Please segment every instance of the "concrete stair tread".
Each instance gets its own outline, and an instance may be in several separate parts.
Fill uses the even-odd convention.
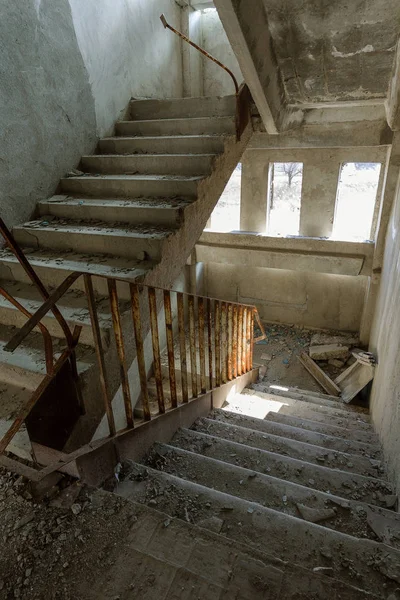
[[[156,469],[162,465],[162,471],[170,474],[256,503],[296,517],[301,516],[299,504],[311,509],[310,520],[314,519],[322,526],[355,536],[382,541],[368,523],[368,518],[377,517],[385,521],[386,525],[393,534],[385,539],[388,544],[400,550],[400,515],[392,511],[341,497],[337,495],[316,490],[296,483],[290,482],[200,454],[166,444],[155,443],[145,463]]]
[[[123,180],[132,181],[187,181],[194,182],[201,181],[205,176],[194,175],[190,176],[186,175],[173,174],[169,175],[145,174],[114,174],[110,175],[104,174],[89,175],[85,174],[86,175],[74,176],[60,179],[63,182],[73,181],[80,180],[78,181],[105,180],[105,181],[112,180],[119,181]]]
[[[33,267],[40,272],[40,276],[43,277],[42,271],[57,270],[57,279],[53,275],[51,278],[54,284],[59,285],[68,274],[76,271],[96,275],[116,277],[129,280],[142,279],[156,263],[152,261],[135,261],[126,258],[100,254],[85,254],[72,251],[65,251],[61,254],[47,249],[24,248],[25,253]],[[27,282],[27,277],[24,271],[19,266],[19,262],[12,252],[7,249],[0,249],[0,267],[1,279],[15,279]],[[19,271],[15,274],[15,266]]]
[[[236,117],[232,115],[213,115],[211,118],[210,116],[192,117],[184,116],[176,117],[153,119],[155,118],[147,119],[122,120],[117,122],[117,125],[125,123],[133,123],[137,124],[142,123],[157,123],[162,122],[173,123],[177,122],[177,123],[189,121],[194,123],[199,122],[210,119],[223,122],[229,122]],[[197,135],[202,135],[200,134],[194,134]]]
[[[323,423],[304,418],[292,416],[271,411],[264,419],[272,420],[302,428],[339,437],[347,438],[350,433],[352,440],[368,444],[374,444],[379,446],[379,439],[376,433],[372,432],[367,432],[360,430],[350,423],[348,429],[328,423]]]
[[[369,420],[369,413],[367,408],[346,404],[339,397],[337,398],[322,394],[318,394],[305,390],[294,388],[288,388],[280,390],[275,387],[271,389],[271,386],[257,383],[251,386],[252,389],[258,392],[277,395],[281,395],[298,399],[302,399],[307,402],[322,405],[333,408],[338,408],[343,411],[357,416]]]
[[[321,464],[316,464],[300,459],[266,450],[256,449],[252,446],[241,443],[207,433],[181,428],[169,444],[184,449],[228,463],[244,467],[255,472],[263,473],[327,493],[331,493],[347,499],[369,503],[386,508],[385,497],[394,493],[388,482],[378,478],[332,468]]]
[[[280,560],[270,555],[268,550],[261,551],[200,526],[175,518],[170,518],[166,513],[128,499],[115,498],[103,491],[96,491],[94,499],[95,504],[101,493],[105,498],[106,506],[123,512],[130,527],[126,528],[122,537],[117,538],[110,528],[110,542],[115,539],[116,549],[110,555],[112,565],[103,569],[92,585],[93,597],[107,596],[111,598],[124,597],[126,590],[126,582],[131,580],[131,588],[140,589],[143,573],[153,573],[156,583],[146,588],[146,600],[177,599],[199,598],[209,600],[238,598],[256,600],[266,600],[265,592],[268,588],[268,597],[275,600],[290,600],[305,598],[312,580],[313,600],[325,600],[329,598],[340,600],[376,600],[376,596],[360,590],[355,582],[346,584],[321,572],[313,572],[287,561]],[[114,564],[114,556],[119,563],[118,570]],[[121,563],[121,551],[124,559]]]
[[[322,464],[329,467],[373,477],[377,476],[377,469],[381,468],[381,462],[348,452],[343,452],[273,434],[255,430],[205,418],[200,418],[194,425],[195,431],[200,431],[241,443],[260,449],[271,451],[275,453],[287,455],[316,464]]]
[[[143,135],[147,136],[182,135],[202,135],[206,134],[223,135],[235,135],[235,116],[206,116],[193,118],[185,117],[178,117],[166,119],[147,119],[123,120],[116,123],[116,134],[122,136],[139,136]]]
[[[349,431],[348,437],[339,436],[318,432],[312,429],[305,429],[294,425],[271,420],[252,417],[231,412],[226,409],[215,409],[211,415],[215,420],[268,433],[302,441],[323,447],[348,453],[360,454],[369,458],[379,459],[381,450],[380,446],[376,444],[368,444],[353,440]]]
[[[369,415],[363,412],[352,411],[350,407],[338,400],[334,403],[329,403],[321,402],[317,399],[312,397],[307,397],[303,394],[295,395],[294,394],[286,395],[286,392],[279,394],[253,389],[249,390],[245,389],[242,393],[249,394],[255,394],[260,398],[270,401],[270,400],[284,404],[291,405],[293,401],[299,402],[308,408],[313,411],[319,412],[321,411],[327,414],[334,416],[342,417],[343,419],[350,420],[362,423],[371,428],[372,428],[370,421]]]
[[[133,479],[127,478],[118,485],[116,492],[123,497],[154,507],[159,507],[172,517],[176,517],[204,527],[215,527],[215,517],[221,525],[220,533],[229,538],[243,542],[251,547],[262,550],[268,546],[268,551],[278,558],[289,561],[293,565],[299,564],[311,571],[325,563],[321,555],[321,551],[329,552],[329,572],[335,577],[352,585],[355,575],[359,586],[383,598],[397,587],[400,577],[400,552],[392,547],[370,540],[357,538],[257,504],[157,470],[132,462]],[[344,568],[344,564],[351,564],[351,570]],[[207,525],[209,518],[213,518],[213,524]]]
[[[153,174],[160,175],[205,176],[211,172],[213,160],[216,158],[217,154],[213,153],[193,153],[188,152],[184,153],[153,154],[149,153],[125,153],[121,154],[109,153],[104,153],[81,157],[80,170],[88,173],[105,174],[109,175],[114,174],[124,174],[128,175],[133,174],[149,175]]]
[[[193,96],[182,98],[151,99],[132,99],[130,102],[130,115],[133,120],[139,118],[146,119],[149,115],[152,119],[156,115],[160,118],[184,116],[191,118],[198,116],[222,116],[229,115],[234,116],[236,109],[236,95],[226,95],[224,96],[201,96],[197,97]]]
[[[210,153],[221,154],[224,150],[224,136],[221,134],[201,134],[199,135],[131,135],[107,137],[100,140],[98,147],[98,152],[102,154],[131,154],[170,155],[182,154],[186,153],[192,155]]]
[[[225,137],[221,134],[217,133],[218,134],[198,134],[176,135],[156,136],[158,135],[140,136],[110,136],[102,138],[99,142],[108,141],[113,141],[115,142],[132,140],[137,141],[153,140],[154,141],[158,140],[161,138],[166,141],[171,139],[172,141],[185,139],[189,141],[202,140],[213,140],[216,138],[221,138]],[[158,155],[160,153],[155,153]]]
[[[134,208],[148,208],[153,210],[164,209],[177,210],[184,208],[193,202],[187,199],[159,198],[99,198],[62,195],[58,195],[50,198],[39,201],[38,206],[49,205],[58,205],[60,204],[86,206],[84,205],[96,206],[113,207],[126,206]]]

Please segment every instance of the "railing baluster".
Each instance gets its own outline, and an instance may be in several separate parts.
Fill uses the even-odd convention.
[[[158,322],[156,292],[154,288],[148,288],[148,293],[150,316],[152,339],[154,370],[154,374],[156,383],[157,395],[159,410],[161,414],[165,413],[164,393],[163,388],[161,363],[159,343]]]
[[[208,328],[207,326],[208,334],[208,355],[209,377],[209,387],[211,391],[213,388],[213,364],[212,341],[212,304],[210,299],[208,297],[207,302],[207,322]]]
[[[250,328],[251,326],[250,337],[250,368],[253,369],[253,363],[254,343],[254,322],[255,314],[254,316],[255,310],[251,308],[251,321]]]
[[[192,394],[193,399],[198,397],[197,372],[197,359],[196,336],[195,324],[194,301],[194,296],[190,294],[188,299],[189,315],[189,328],[190,346],[191,368]]]
[[[243,322],[243,307],[239,305],[238,310],[238,332],[237,337],[238,341],[237,360],[237,368],[238,376],[242,375],[242,346],[243,338],[242,334]]]
[[[220,303],[217,299],[215,302],[214,331],[215,343],[215,373],[216,387],[220,387],[221,383],[221,347],[220,328],[221,324],[220,307]]]
[[[169,291],[164,290],[164,303],[165,319],[166,331],[167,347],[169,371],[170,388],[171,398],[171,404],[172,408],[176,408],[178,403],[177,402],[176,376],[175,371],[175,361],[174,350],[173,329],[172,312],[171,303],[171,296]]]
[[[238,374],[237,356],[238,346],[238,306],[235,304],[232,309],[233,310],[232,319],[232,358],[233,378],[236,378]]]
[[[250,309],[247,309],[246,332],[246,370],[248,373],[251,369],[251,314],[252,314]]]
[[[120,369],[120,376],[126,416],[128,428],[133,428],[133,411],[126,363],[124,342],[122,332],[120,312],[119,308],[116,281],[112,279],[107,279],[108,286],[114,331]]]
[[[151,418],[149,403],[149,397],[147,383],[147,372],[145,362],[143,339],[142,330],[140,308],[140,298],[138,285],[134,284],[130,284],[131,303],[136,347],[139,376],[141,389],[141,398],[142,402],[144,419],[149,421]]]
[[[227,317],[227,377],[230,382],[233,378],[232,371],[232,354],[233,354],[232,350],[233,328],[233,308],[232,304],[228,304]]]
[[[224,385],[227,381],[227,362],[226,358],[227,352],[227,330],[226,326],[227,310],[227,305],[224,301],[221,304],[221,381]]]
[[[184,302],[182,293],[177,293],[178,320],[178,324],[180,344],[180,356],[181,376],[182,398],[183,402],[186,403],[188,402],[187,357],[186,352],[186,336],[185,323]]]
[[[205,326],[204,303],[204,298],[200,297],[198,299],[198,323],[199,345],[200,367],[200,379],[201,391],[203,394],[207,392],[206,383],[205,353],[205,341],[204,337],[205,331],[204,324]]]
[[[245,307],[243,310],[243,318],[241,336],[242,334],[242,345],[241,364],[242,374],[246,373],[246,351],[247,347],[246,338],[246,326],[247,314],[247,310]]]
[[[91,275],[87,274],[84,274],[84,280],[93,336],[99,372],[99,377],[109,429],[110,436],[114,436],[116,432],[113,410],[108,386],[107,377],[99,323],[98,318],[95,301],[92,279]]]

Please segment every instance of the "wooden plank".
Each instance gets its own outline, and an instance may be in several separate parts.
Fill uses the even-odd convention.
[[[305,352],[302,352],[298,358],[301,363],[306,369],[326,392],[331,395],[338,397],[341,391],[339,387],[334,383],[315,362],[315,361],[308,356]]]

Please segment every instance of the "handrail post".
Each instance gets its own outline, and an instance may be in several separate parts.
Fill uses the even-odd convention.
[[[176,386],[175,363],[173,331],[171,299],[170,291],[164,289],[164,308],[166,332],[168,358],[169,376],[171,400],[172,409],[177,407],[177,391]]]
[[[188,299],[189,315],[189,329],[190,347],[191,369],[192,393],[193,399],[198,397],[197,365],[197,357],[196,334],[195,321],[194,300],[194,296],[190,295]]]
[[[139,375],[141,390],[141,395],[144,419],[147,420],[151,420],[151,416],[149,404],[149,397],[147,383],[147,373],[146,369],[141,321],[140,304],[140,298],[138,286],[135,284],[130,284],[131,303],[136,349]]]
[[[188,403],[188,385],[187,364],[186,341],[185,318],[183,295],[180,291],[177,295],[178,323],[179,334],[180,344],[180,357],[181,375],[181,379],[182,399],[184,403]]]
[[[160,415],[161,414],[165,413],[164,392],[162,382],[162,374],[160,352],[159,344],[158,321],[157,311],[156,292],[154,288],[150,287],[148,289],[148,294],[150,317],[152,339],[154,374],[156,382],[157,396]]]

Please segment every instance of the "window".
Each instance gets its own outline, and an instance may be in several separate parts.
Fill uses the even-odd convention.
[[[285,163],[271,163],[269,171],[267,221],[267,234],[271,236],[276,236],[299,235],[300,213],[302,186],[303,164],[296,162],[289,162]]]
[[[369,240],[371,236],[371,229],[379,182],[381,167],[381,163],[342,163],[338,186],[332,238],[345,241],[360,241]]]
[[[220,198],[211,216],[211,225],[210,230],[224,232],[236,230],[240,230],[240,209],[241,187],[241,178],[242,166],[240,162],[235,169]]]

